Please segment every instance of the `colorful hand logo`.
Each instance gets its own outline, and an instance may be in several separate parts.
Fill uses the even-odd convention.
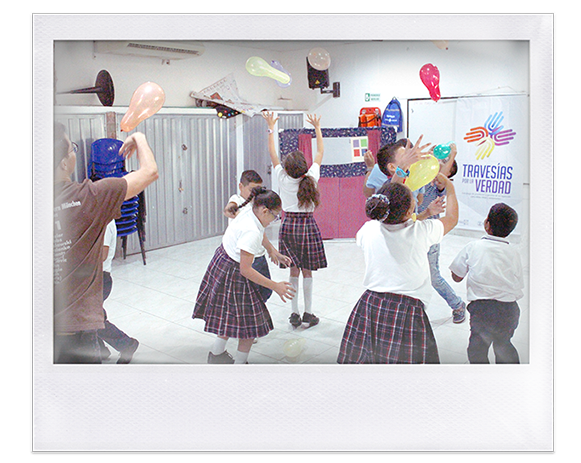
[[[504,126],[500,125],[504,118],[503,113],[501,112],[489,116],[484,126],[473,127],[467,132],[464,138],[468,143],[478,142],[478,148],[475,153],[476,159],[482,159],[489,156],[496,146],[500,146],[508,144],[515,136],[517,133],[510,129],[502,130]]]
[[[492,138],[486,136],[479,144],[475,154],[477,160],[480,160],[490,156],[495,147],[495,144]]]

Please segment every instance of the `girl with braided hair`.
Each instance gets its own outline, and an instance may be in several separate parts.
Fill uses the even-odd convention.
[[[273,327],[272,320],[258,286],[265,286],[277,293],[283,302],[292,299],[295,291],[289,282],[275,282],[261,274],[252,267],[254,256],[262,251],[265,228],[278,217],[281,211],[281,199],[276,193],[263,187],[255,187],[246,201],[240,207],[252,202],[252,209],[237,216],[228,227],[219,246],[210,263],[202,280],[196,301],[192,318],[200,318],[206,322],[204,330],[218,336],[208,356],[208,363],[230,364],[235,363],[247,363],[249,353],[255,338],[265,336]],[[234,359],[226,350],[226,343],[230,337],[238,339],[238,349]]]

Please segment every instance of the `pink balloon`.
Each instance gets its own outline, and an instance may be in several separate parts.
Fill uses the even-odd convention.
[[[440,99],[440,91],[439,87],[440,75],[438,68],[432,64],[428,63],[423,66],[420,70],[420,77],[423,83],[429,91],[432,100],[437,101]]]
[[[163,90],[159,85],[152,82],[146,82],[138,87],[135,91],[131,99],[130,105],[120,124],[121,131],[128,132],[134,129],[139,123],[157,113],[161,108],[165,101],[165,94]]]

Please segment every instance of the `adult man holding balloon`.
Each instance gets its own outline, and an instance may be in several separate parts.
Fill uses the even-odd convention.
[[[158,178],[157,163],[144,134],[137,132],[128,136],[119,151],[127,158],[135,154],[139,164],[137,169],[120,178],[112,177],[94,181],[86,179],[81,183],[72,181],[72,175],[75,171],[77,146],[69,140],[64,125],[56,123],[54,129],[54,347],[54,363],[102,363],[97,331],[104,328],[102,253],[105,230],[108,223],[121,216],[121,206],[125,200],[132,198],[141,192]]]

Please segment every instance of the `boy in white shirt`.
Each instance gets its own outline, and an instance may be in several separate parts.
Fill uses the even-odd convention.
[[[488,356],[489,347],[492,344],[497,364],[504,363],[519,363],[518,352],[510,341],[518,325],[520,310],[516,301],[522,297],[524,285],[520,256],[505,238],[513,231],[519,219],[515,210],[503,203],[499,203],[492,206],[483,224],[487,235],[480,240],[469,243],[460,252],[449,267],[454,281],[459,282],[467,277],[467,298],[470,302],[467,307],[470,317],[471,332],[468,349],[468,356],[470,363],[489,363]]]
[[[232,195],[224,209],[223,213],[228,219],[229,226],[235,218],[243,212],[252,211],[252,205],[240,208],[241,205],[245,204],[255,187],[261,187],[263,184],[263,178],[254,170],[247,170],[242,172],[239,184],[239,194]],[[252,267],[267,278],[271,279],[271,276],[265,255],[267,251],[270,258],[278,265],[278,261],[275,257],[278,253],[265,235],[263,241],[263,247],[256,252],[254,261]],[[272,290],[263,286],[258,286],[261,294],[265,302],[269,299],[272,294]]]

